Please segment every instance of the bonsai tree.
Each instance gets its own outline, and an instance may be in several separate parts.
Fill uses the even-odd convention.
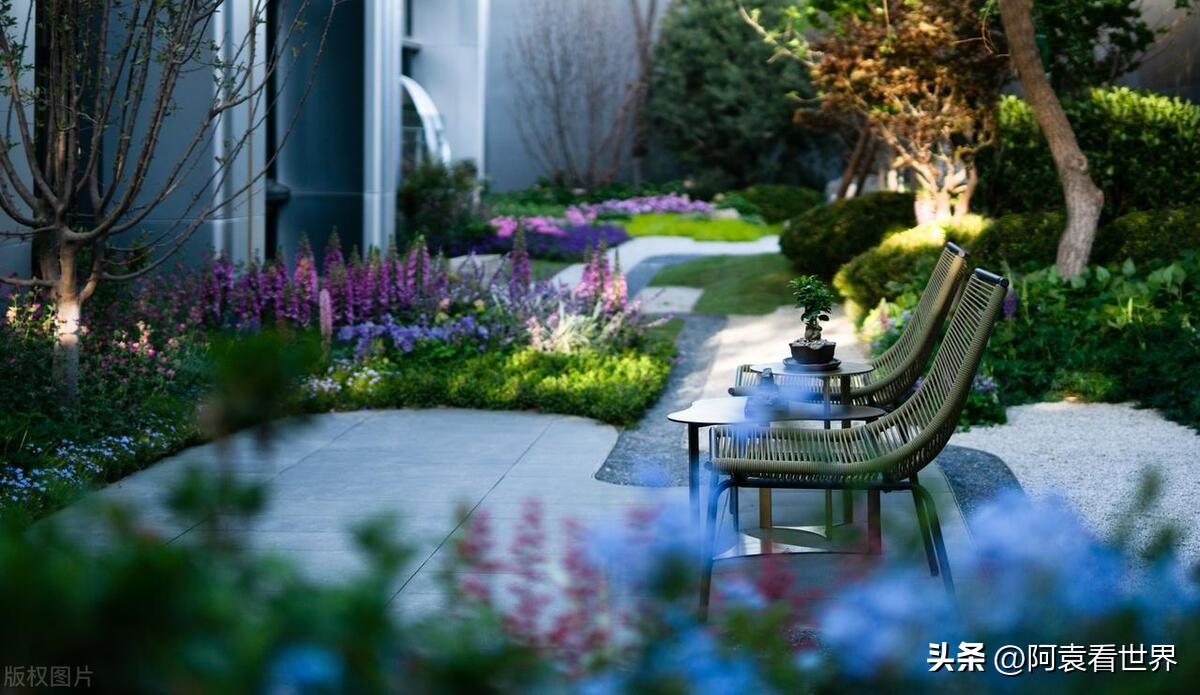
[[[827,285],[815,275],[805,275],[793,279],[789,284],[796,302],[796,308],[802,310],[802,320],[806,324],[804,342],[814,347],[823,343],[821,321],[829,321],[834,301],[834,295]]]

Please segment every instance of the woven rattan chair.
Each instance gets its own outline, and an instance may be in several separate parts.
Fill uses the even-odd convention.
[[[701,604],[706,613],[712,574],[718,504],[721,494],[732,487],[846,490],[912,491],[931,574],[940,574],[947,590],[953,592],[953,583],[936,509],[929,492],[918,483],[918,472],[941,452],[956,428],[983,353],[1002,306],[1009,282],[982,269],[975,271],[964,288],[946,334],[927,377],[912,398],[874,422],[856,428],[823,430],[753,426],[721,426],[711,428],[709,460],[714,483],[708,506]]]
[[[948,311],[968,273],[967,253],[955,244],[947,242],[919,300],[898,341],[882,354],[870,361],[874,368],[872,373],[851,377],[851,403],[889,409],[909,394],[925,368]],[[821,398],[822,382],[809,376],[785,373],[775,373],[775,381],[784,391],[802,398]],[[750,395],[759,382],[760,375],[750,369],[751,365],[742,365],[736,370],[734,386],[730,390],[731,395],[740,396]],[[831,399],[835,402],[844,402],[840,392],[840,380],[834,379],[828,385],[832,390]]]

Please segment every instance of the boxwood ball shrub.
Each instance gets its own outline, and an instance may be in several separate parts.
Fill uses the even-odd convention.
[[[1043,267],[1055,262],[1059,240],[1065,227],[1065,215],[1060,212],[1011,213],[990,221],[966,246],[971,255],[971,263],[996,270],[1006,263],[1014,267]]]
[[[1130,211],[1183,206],[1200,200],[1200,112],[1200,106],[1182,99],[1122,88],[1096,89],[1081,97],[1063,104],[1081,146],[1088,158],[1092,176],[1105,195],[1105,219],[1113,219]],[[981,156],[981,198],[990,211],[1017,212],[1060,209],[1063,205],[1061,190],[1047,144],[1027,104],[1013,95],[1002,98],[998,111],[998,142]]]
[[[824,199],[822,193],[814,189],[801,186],[778,184],[762,184],[746,188],[734,193],[755,206],[765,221],[771,224],[781,223],[820,205]]]
[[[1138,263],[1174,258],[1184,251],[1200,248],[1200,205],[1174,209],[1137,211],[1121,216],[1098,231],[1092,256],[1094,260],[1100,262],[1121,262],[1129,258]]]
[[[847,308],[851,316],[860,319],[864,313],[886,298],[896,296],[906,288],[915,286],[919,295],[946,241],[952,241],[969,249],[988,224],[983,217],[972,215],[954,223],[928,224],[919,226],[890,235],[877,245],[857,255],[839,270],[834,279],[835,288],[847,301]]]
[[[886,236],[912,226],[914,219],[913,194],[890,192],[878,192],[813,208],[787,221],[783,226],[780,236],[781,249],[800,273],[817,275],[824,278],[831,278],[840,266],[858,254],[877,244]]]

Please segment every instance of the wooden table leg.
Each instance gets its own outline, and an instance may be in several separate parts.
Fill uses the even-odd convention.
[[[881,494],[879,490],[868,490],[868,553],[876,555],[882,553],[881,522]]]
[[[689,498],[692,516],[698,523],[702,521],[701,516],[699,493],[699,424],[688,424],[688,470]]]
[[[772,490],[769,488],[760,488],[759,493],[759,527],[764,530],[769,529],[773,526],[772,501]]]

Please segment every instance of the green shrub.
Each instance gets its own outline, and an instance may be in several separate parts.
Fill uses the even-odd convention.
[[[1167,417],[1200,430],[1200,396],[1184,366],[1200,362],[1200,332],[1196,327],[1196,306],[1200,306],[1200,261],[1194,252],[1184,252],[1175,262],[1141,269],[1133,262],[1089,266],[1080,277],[1064,281],[1053,266],[1024,275],[1015,274],[1010,295],[984,358],[981,381],[976,384],[978,410],[971,413],[970,423],[988,420],[986,392],[995,391],[1004,406],[1074,397],[1089,401],[1113,402],[1134,401],[1160,409]],[[915,275],[888,288],[896,298],[875,309],[861,327],[860,335],[871,341],[873,353],[881,352],[894,342],[925,281]]]
[[[1195,307],[1200,305],[1200,264],[1191,252],[1170,265],[1141,269],[1133,262],[1092,266],[1081,277],[1066,281],[1051,268],[1015,279],[1011,317],[1000,323],[986,358],[1001,387],[1004,402],[1014,404],[1071,396],[1086,400],[1116,402],[1134,400],[1162,410],[1168,416],[1192,427],[1200,427],[1200,392],[1195,389],[1186,366],[1200,361],[1200,337],[1195,324]]]
[[[766,222],[773,224],[781,223],[820,205],[823,201],[822,193],[814,189],[800,186],[763,184],[749,187],[735,193],[756,207]]]
[[[1081,146],[1087,156],[1093,178],[1105,194],[1105,219],[1112,219],[1132,211],[1189,205],[1200,199],[1200,119],[1200,107],[1181,99],[1122,88],[1092,90],[1088,95],[1063,104]],[[1060,185],[1047,144],[1027,104],[1014,96],[1003,97],[998,112],[999,133],[997,144],[981,156],[982,172],[981,199],[989,211],[1020,212],[1061,209],[1063,204]]]
[[[1118,218],[1098,232],[1092,256],[1098,262],[1121,262],[1129,258],[1140,264],[1161,259],[1170,259],[1189,249],[1200,249],[1200,205],[1186,208],[1131,212]]]
[[[974,239],[965,245],[971,256],[971,263],[997,272],[1006,263],[1014,267],[1045,267],[1055,261],[1060,237],[1065,227],[1065,216],[1059,212],[1036,212],[1032,213],[1016,213],[1003,216],[989,222]]]
[[[479,354],[457,359],[417,359],[411,356],[377,356],[360,363],[335,363],[323,377],[321,387],[313,390],[309,407],[315,411],[379,408],[451,406],[495,410],[518,410],[531,409],[589,417],[620,426],[635,423],[656,400],[667,382],[672,348],[658,343],[647,352],[636,350],[613,352],[586,350],[568,354],[543,352],[530,348]]]
[[[781,249],[799,272],[829,278],[834,275],[839,267],[858,254],[876,245],[886,236],[910,227],[913,222],[913,195],[904,193],[883,192],[874,193],[813,208],[784,223],[780,238]]]
[[[461,161],[449,166],[436,162],[424,163],[406,176],[397,194],[398,230],[397,234],[400,247],[405,248],[422,235],[432,249],[444,251],[449,255],[465,253],[472,243],[494,234],[478,203],[479,187],[475,165],[469,161]]]
[[[655,55],[653,83],[646,112],[649,136],[688,170],[696,173],[696,184],[702,189],[715,187],[714,193],[760,181],[786,180],[803,182],[804,155],[813,137],[792,122],[795,105],[788,95],[813,96],[805,67],[795,60],[770,61],[774,52],[738,14],[737,0],[683,0],[671,3],[662,20]],[[792,0],[771,0],[755,3],[767,25],[777,23]]]
[[[717,209],[730,209],[734,210],[742,217],[754,216],[762,218],[762,209],[740,192],[730,192],[719,194],[712,201]]]
[[[854,257],[839,270],[834,279],[834,285],[847,301],[847,309],[852,317],[859,318],[885,298],[898,296],[911,286],[920,294],[946,241],[952,241],[968,249],[987,225],[987,220],[977,216],[969,216],[955,224],[930,224],[918,226],[889,236],[876,246]]]

